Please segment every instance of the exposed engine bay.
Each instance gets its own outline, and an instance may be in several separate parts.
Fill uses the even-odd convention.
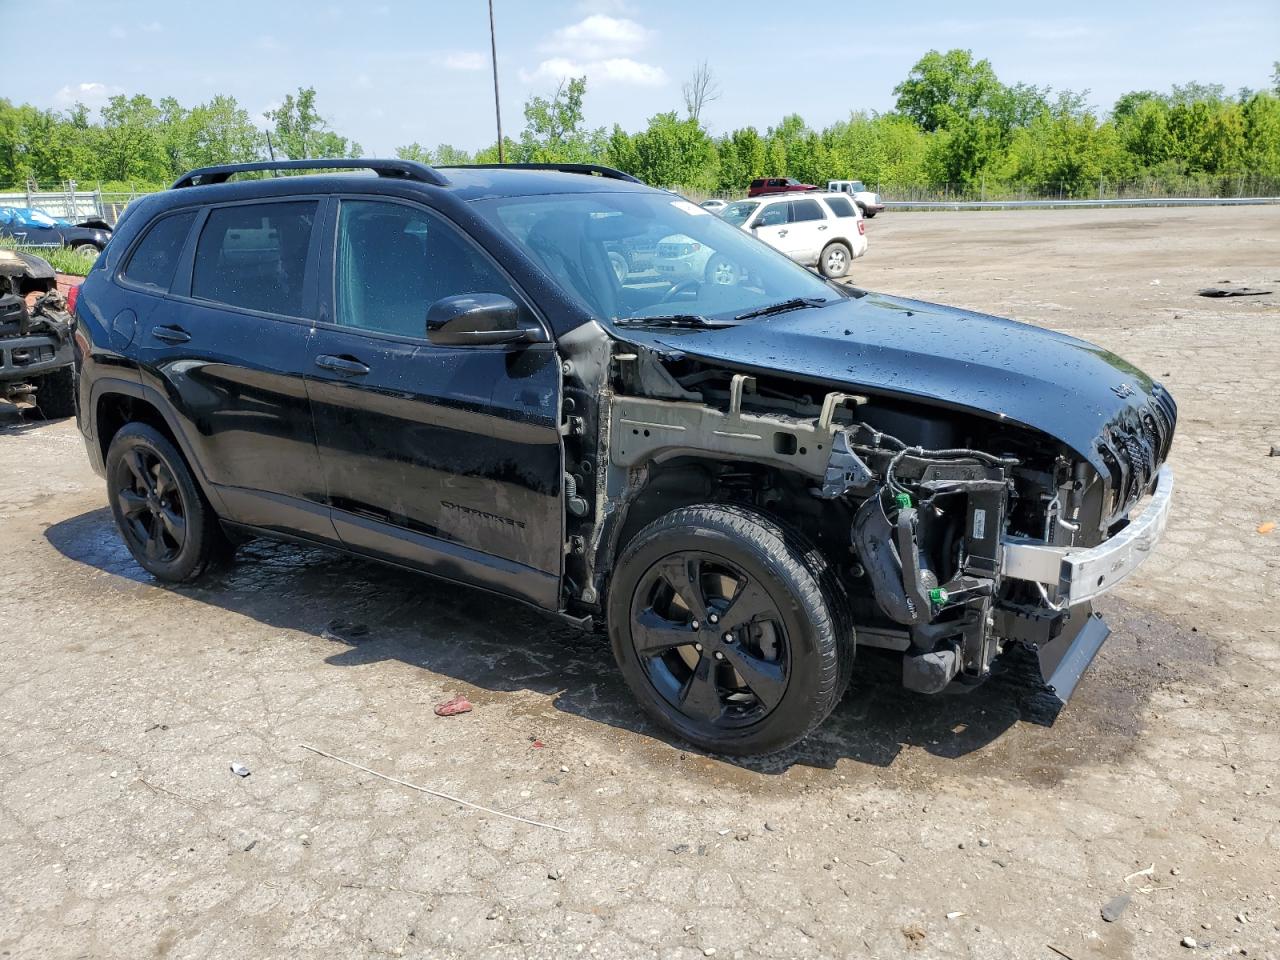
[[[1045,679],[1064,701],[1109,632],[1089,606],[1093,592],[1060,579],[1059,558],[1085,556],[1124,531],[1139,500],[1153,491],[1171,440],[1175,411],[1171,402],[1131,424],[1115,423],[1099,437],[1097,459],[1109,468],[1105,475],[1071,447],[1016,422],[868,392],[829,389],[786,376],[744,373],[682,355],[616,342],[607,369],[599,368],[601,395],[598,405],[566,378],[566,446],[569,544],[565,575],[578,609],[595,610],[617,547],[652,519],[679,505],[711,501],[733,502],[785,518],[831,559],[845,584],[858,644],[901,652],[904,685],[926,694],[981,682],[1006,644],[1023,643],[1038,650]],[[593,380],[585,364],[570,363],[568,369]],[[599,424],[574,413],[599,410]]]

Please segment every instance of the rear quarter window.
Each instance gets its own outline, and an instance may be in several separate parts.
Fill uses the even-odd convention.
[[[813,199],[791,201],[791,222],[800,222],[826,219],[818,200]]]
[[[829,197],[824,199],[827,205],[835,217],[856,217],[856,211],[852,203],[849,199],[842,197]]]
[[[195,210],[161,217],[149,227],[141,240],[134,248],[121,274],[122,278],[130,283],[163,293],[169,290],[181,254],[195,217]]]
[[[213,209],[206,221],[196,248],[191,294],[194,298],[262,312],[288,316],[301,316],[306,259],[318,204],[310,200],[240,205]]]

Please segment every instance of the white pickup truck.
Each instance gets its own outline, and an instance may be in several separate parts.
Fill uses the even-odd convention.
[[[829,180],[827,187],[828,192],[841,192],[851,195],[862,211],[865,217],[870,218],[885,209],[879,194],[868,190],[863,182],[855,180]]]

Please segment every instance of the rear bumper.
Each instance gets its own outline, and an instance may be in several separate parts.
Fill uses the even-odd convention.
[[[1173,474],[1169,466],[1163,466],[1158,474],[1155,490],[1143,511],[1115,536],[1092,548],[1061,547],[1015,538],[1005,538],[1001,570],[1002,576],[1031,581],[1056,590],[1056,602],[1063,606],[1072,606],[1086,602],[1111,589],[1129,576],[1149,557],[1165,530],[1172,502]]]

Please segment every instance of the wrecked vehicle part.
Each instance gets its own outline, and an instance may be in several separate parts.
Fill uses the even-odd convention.
[[[1026,644],[1038,650],[1045,681],[1065,702],[1106,637],[1107,630],[1085,602],[1135,568],[1162,530],[1168,502],[1166,471],[1152,472],[1168,448],[1174,417],[1171,401],[1152,384],[1154,414],[1138,415],[1136,436],[1122,433],[1123,409],[1097,440],[1095,459],[1108,469],[1104,477],[1068,443],[1005,417],[993,417],[986,428],[955,410],[919,407],[917,398],[889,397],[847,381],[824,393],[802,381],[720,366],[680,350],[689,340],[620,344],[615,394],[609,398],[612,464],[632,479],[627,497],[634,500],[649,483],[666,483],[668,504],[678,502],[680,481],[691,498],[734,498],[723,480],[740,464],[805,478],[802,487],[811,498],[845,504],[850,518],[843,567],[852,593],[858,642],[903,653],[903,685],[921,692],[968,687],[986,677],[1006,643]],[[1147,523],[1110,518],[1148,491],[1154,491]],[[1118,563],[1115,576],[1087,590],[1083,579],[1101,565]],[[808,525],[794,497],[771,508],[793,510],[793,523]],[[662,397],[638,396],[647,384],[663,384]],[[685,472],[678,482],[663,471],[675,463]],[[828,549],[839,548],[812,527],[810,533]],[[759,507],[762,487],[745,495]],[[1139,531],[1125,538],[1128,523]]]
[[[23,252],[0,249],[0,399],[36,404],[47,417],[70,416],[74,411],[74,391],[72,323],[65,301],[56,289],[56,273],[46,260]]]

